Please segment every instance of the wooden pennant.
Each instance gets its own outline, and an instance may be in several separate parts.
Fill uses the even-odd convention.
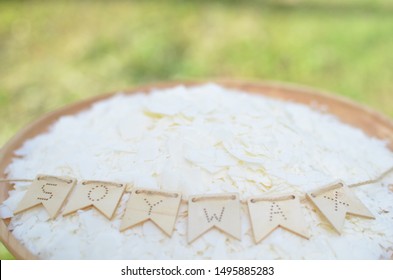
[[[277,228],[281,227],[302,237],[307,239],[309,238],[303,213],[302,213],[300,201],[298,197],[294,195],[276,196],[265,196],[253,197],[248,200],[248,206],[255,242],[258,243],[266,237]]]
[[[307,195],[338,233],[341,233],[344,225],[346,214],[351,214],[367,218],[375,219],[373,215],[362,203],[347,186],[342,182],[340,181],[338,182],[323,188],[315,192],[309,194]]]
[[[240,204],[239,196],[235,193],[229,193],[225,194],[218,194],[199,196],[192,196],[189,198],[188,209],[188,242],[190,243],[212,228],[215,227],[235,238],[240,240],[241,236]]]
[[[111,219],[120,200],[123,194],[127,184],[121,184],[109,182],[97,181],[83,181],[80,186],[76,188],[69,200],[63,212],[63,216],[76,212],[78,210],[93,206],[109,219]]]
[[[56,217],[59,211],[63,205],[67,197],[74,186],[77,180],[67,177],[61,177],[46,175],[38,175],[29,187],[26,193],[14,212],[16,214],[20,213],[31,208],[40,204],[46,209],[52,219]]]
[[[126,211],[123,217],[120,229],[122,231],[148,220],[150,220],[160,228],[165,233],[169,236],[171,236],[173,231],[179,208],[181,201],[181,193],[166,192],[155,190],[138,188],[133,190],[127,204]]]

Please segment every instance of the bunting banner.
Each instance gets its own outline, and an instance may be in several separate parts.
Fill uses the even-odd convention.
[[[169,236],[171,236],[173,231],[181,201],[181,193],[167,192],[159,191],[155,190],[138,188],[133,190],[127,203],[126,210],[121,222],[120,230],[122,231],[141,223],[150,220]]]
[[[292,194],[291,195],[279,196],[266,196],[251,197],[248,201],[248,206],[255,242],[258,243],[266,237],[277,228],[281,227],[302,237],[308,239],[308,235],[306,225],[299,198]]]
[[[204,195],[195,195],[183,200],[181,192],[168,192],[164,190],[158,190],[133,187],[129,184],[100,181],[83,181],[76,186],[77,180],[72,178],[47,175],[39,175],[33,180],[21,179],[17,180],[7,179],[1,179],[0,182],[25,181],[32,182],[13,213],[16,215],[37,206],[43,205],[52,220],[57,217],[63,207],[63,216],[72,214],[81,209],[94,207],[108,219],[112,218],[125,191],[131,193],[126,205],[126,209],[121,221],[120,230],[123,231],[141,224],[146,221],[151,221],[167,235],[172,236],[181,202],[188,203],[188,242],[191,243],[213,228],[217,228],[222,232],[240,241],[241,235],[241,201],[238,193],[227,193]],[[274,195],[269,193],[264,195],[251,197],[246,200],[255,242],[258,243],[279,227],[289,231],[303,238],[309,239],[308,227],[305,220],[301,204],[304,200],[293,194]],[[393,171],[393,167],[376,179],[347,186],[344,182],[340,181],[318,189],[306,196],[317,208],[338,233],[342,232],[347,214],[373,219],[373,215],[367,208],[355,195],[350,187],[358,186],[375,182]]]
[[[78,210],[90,207],[94,207],[109,219],[111,219],[125,190],[126,185],[117,183],[100,181],[82,181],[81,186],[78,186],[74,191],[70,199],[63,212],[64,216],[75,212]]]
[[[16,208],[13,214],[18,214],[40,204],[45,208],[51,218],[54,219],[58,214],[66,199],[70,192],[76,184],[76,180],[71,178],[65,177],[58,177],[47,175],[38,175],[29,187],[26,193]]]
[[[340,181],[330,185],[322,188],[312,193],[308,194],[308,196],[310,199],[338,233],[342,234],[342,231],[347,213],[350,214],[355,215],[366,218],[374,219],[374,216],[342,181]]]
[[[198,196],[190,196],[188,203],[188,242],[191,243],[203,234],[214,227],[215,227],[239,240],[241,239],[240,201],[238,194],[232,193],[228,193],[226,194],[218,194]]]

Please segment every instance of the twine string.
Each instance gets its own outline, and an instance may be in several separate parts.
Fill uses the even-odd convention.
[[[0,179],[0,182],[3,183],[21,182],[32,182],[35,180],[27,179]]]
[[[82,185],[95,184],[101,184],[110,185],[118,187],[123,187],[124,185],[124,184],[112,182],[106,181],[90,180],[86,181],[84,181],[83,180]]]
[[[387,170],[381,174],[381,175],[374,179],[361,182],[348,185],[350,187],[356,187],[360,186],[365,185],[376,183],[380,181],[393,172],[393,166]]]
[[[312,193],[311,192],[311,196],[315,197],[328,191],[336,189],[344,186],[343,183],[339,182],[334,184],[333,184],[326,187],[321,188],[317,190]]]
[[[254,198],[250,199],[251,204],[252,203],[255,203],[265,201],[270,201],[268,202],[276,201],[280,201],[293,200],[297,197],[294,195],[284,195],[286,196],[281,196],[263,197]]]
[[[156,190],[146,190],[138,189],[134,192],[137,194],[143,194],[154,195],[158,195],[166,197],[171,197],[176,198],[180,195],[178,193],[174,193],[164,192]]]
[[[64,182],[68,184],[72,183],[73,181],[73,180],[60,177],[56,176],[46,175],[42,175],[44,176],[39,176],[37,179],[39,180],[52,179]]]
[[[386,177],[393,172],[393,166],[382,173],[376,178],[347,185],[351,188],[370,184],[377,183]],[[195,197],[191,199],[192,202],[196,202],[206,200],[218,200],[226,199],[236,200],[236,195],[232,194],[228,195],[224,194],[220,195],[205,196]],[[288,195],[280,197],[263,197],[250,199],[254,203],[260,201],[278,201],[282,200],[295,199],[295,195]],[[153,194],[176,198],[180,195],[177,193],[172,193],[164,192],[156,190],[143,190],[139,189],[134,192],[138,194],[140,193]],[[312,196],[316,196],[327,191],[338,188],[343,186],[343,183],[339,182],[326,187],[321,188],[311,193]],[[92,184],[105,184],[112,185],[123,188],[124,184],[112,182],[91,180],[81,182],[83,185]],[[44,175],[37,178],[39,180],[49,179],[53,179],[61,181],[69,184],[73,182],[73,180],[55,176],[48,175]],[[29,179],[0,179],[0,183],[25,182],[32,182],[35,180]],[[307,199],[305,194],[300,196],[300,201],[303,202]],[[393,191],[393,184],[389,184],[389,190]],[[183,197],[182,202],[188,202],[189,200]],[[239,200],[243,203],[247,203],[247,200]],[[125,191],[129,193],[129,190]]]
[[[222,195],[218,195],[206,196],[194,197],[190,200],[195,203],[196,202],[210,200],[234,200],[236,199],[236,195],[232,194],[233,195],[228,195],[224,194]]]

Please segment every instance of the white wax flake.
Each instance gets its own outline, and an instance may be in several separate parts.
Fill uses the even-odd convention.
[[[14,216],[13,213],[13,211],[9,210],[11,209],[6,206],[7,205],[2,204],[1,206],[0,204],[0,218],[2,219],[6,219]]]
[[[133,186],[182,192],[184,199],[193,194],[239,192],[242,199],[267,192],[274,194],[285,194],[291,191],[301,196],[306,192],[340,179],[349,184],[375,178],[393,165],[393,154],[383,141],[369,137],[362,131],[342,123],[334,116],[319,112],[307,106],[227,89],[214,84],[186,88],[182,86],[132,95],[120,94],[96,103],[81,113],[62,117],[53,124],[47,132],[27,141],[15,152],[16,156],[6,170],[8,177],[33,179],[38,173],[69,176],[79,179],[127,182]],[[30,184],[17,183],[14,190],[9,192],[9,197],[0,207],[1,218],[10,218],[9,229],[29,250],[40,258],[55,259],[286,259],[390,259],[393,253],[393,193],[386,186],[393,181],[393,175],[381,183],[356,188],[355,193],[375,215],[375,221],[349,216],[345,223],[343,235],[338,235],[310,204],[303,202],[302,207],[310,235],[309,241],[282,229],[275,230],[260,243],[255,244],[246,205],[242,204],[241,221],[242,229],[241,242],[214,228],[191,243],[187,243],[187,205],[182,203],[172,236],[168,237],[149,220],[120,233],[119,227],[130,194],[124,194],[112,220],[105,219],[95,208],[52,220],[41,206],[14,216],[13,212]]]
[[[1,206],[8,209],[8,211],[9,211],[13,212],[16,208],[19,203],[22,199],[26,192],[26,189],[24,188],[16,188],[18,189],[9,192],[9,198],[3,202],[3,203]]]
[[[231,154],[231,155],[239,160],[244,162],[253,164],[253,163],[262,165],[266,162],[266,158],[248,154],[244,147],[242,147],[241,143],[229,142],[229,141],[224,143],[224,146],[227,152]]]
[[[251,182],[254,184],[256,188],[262,188],[262,190],[266,190],[266,188],[270,188],[271,186],[271,180],[264,169],[260,167],[255,169],[249,168],[244,165],[237,165],[239,166],[234,166],[229,168],[228,171],[228,175],[235,181],[240,178]]]
[[[92,259],[115,259],[116,255],[107,254],[107,252],[113,250],[113,248],[119,249],[122,245],[122,239],[117,237],[119,236],[118,235],[116,231],[110,231],[106,230],[91,238],[92,250],[88,252],[87,258]]]
[[[165,237],[165,233],[164,233],[151,221],[146,221],[148,222],[144,222],[142,226],[144,236],[145,236],[152,240],[159,240]]]
[[[147,135],[145,136],[147,137],[142,138],[137,147],[137,152],[136,156],[137,160],[144,161],[152,161],[156,159],[159,155],[159,145],[158,141]]]
[[[214,149],[188,149],[185,154],[185,158],[196,165],[201,167],[211,173],[215,173],[219,171],[228,166],[236,165],[236,161],[229,154],[222,150]]]

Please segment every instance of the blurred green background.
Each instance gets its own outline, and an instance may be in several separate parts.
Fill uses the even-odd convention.
[[[21,1],[0,1],[0,146],[21,128],[46,112],[87,97],[151,82],[174,80],[229,78],[259,80],[273,80],[303,84],[338,93],[393,117],[393,4],[391,0],[333,0],[221,1],[208,0],[190,1],[155,1]],[[0,259],[12,258],[5,248],[0,248]]]

